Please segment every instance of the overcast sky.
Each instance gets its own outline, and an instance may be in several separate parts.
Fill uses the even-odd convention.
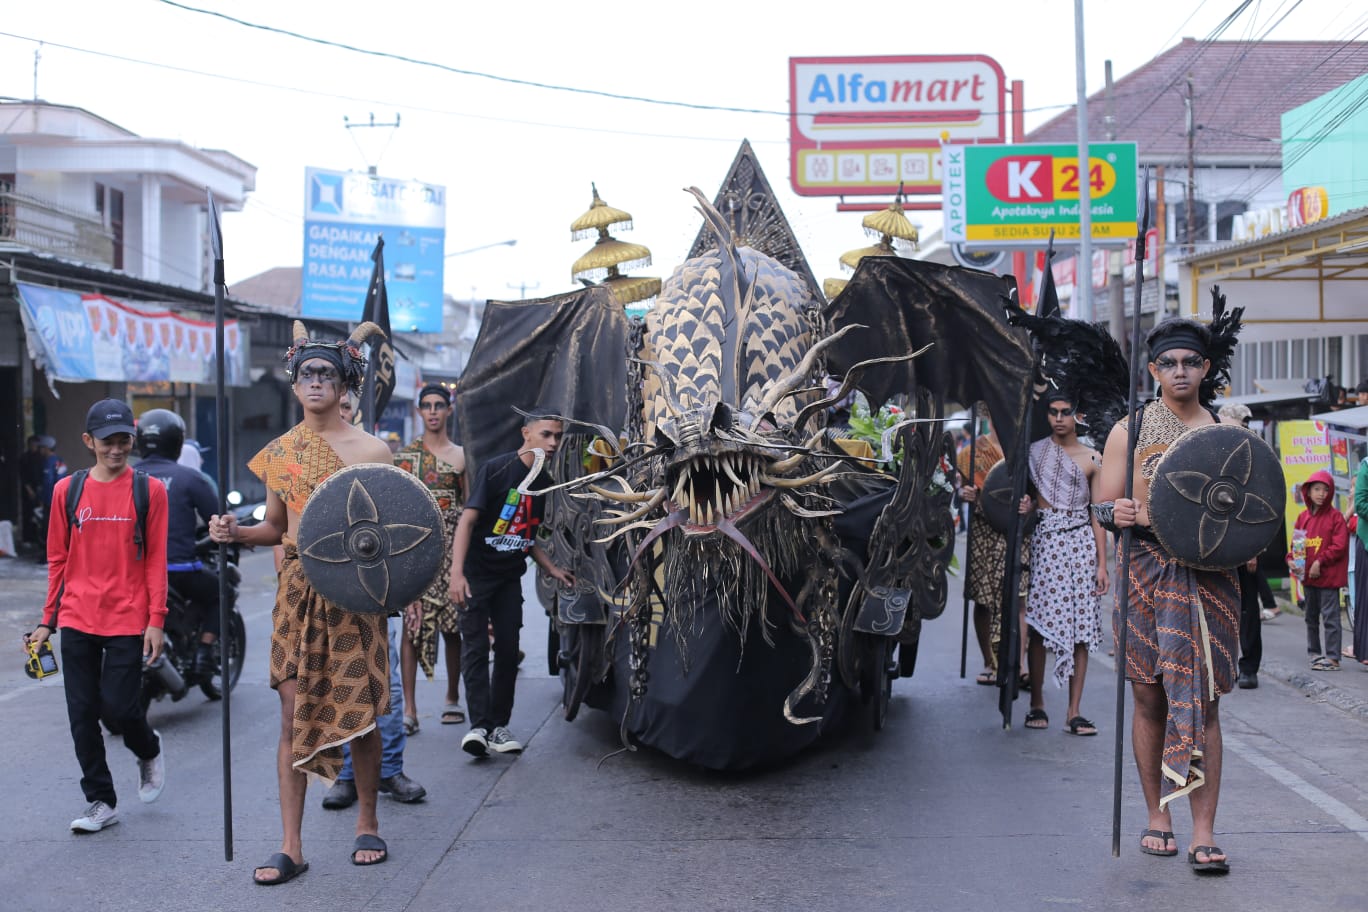
[[[34,97],[34,51],[40,47],[36,95],[45,101],[82,107],[138,134],[227,150],[258,167],[256,188],[243,212],[226,214],[223,223],[229,284],[275,266],[301,264],[305,167],[357,170],[447,186],[447,251],[455,252],[515,238],[519,243],[448,258],[445,288],[459,297],[532,298],[571,289],[570,264],[591,245],[570,242],[569,223],[589,206],[592,180],[606,201],[635,215],[636,229],[619,237],[651,247],[656,265],[638,274],[666,275],[686,254],[700,223],[681,187],[697,184],[711,199],[744,137],[752,143],[818,278],[841,275],[836,257],[866,243],[858,214],[837,214],[834,198],[795,196],[788,185],[788,57],[979,53],[996,59],[1010,80],[1024,80],[1028,130],[1066,109],[1075,101],[1073,0],[962,0],[952,3],[841,3],[813,0],[612,4],[530,0],[517,3],[185,0],[185,6],[226,13],[258,25],[494,76],[695,105],[733,107],[773,113],[736,113],[618,99],[509,83],[346,50],[236,23],[159,0],[10,0],[0,21],[0,96]],[[1202,39],[1243,6],[1221,37],[1344,40],[1368,26],[1362,3],[1343,0],[1205,0],[1149,0],[1143,4],[1090,0],[1085,5],[1088,91],[1100,89],[1107,58],[1118,79],[1187,36]],[[377,122],[403,121],[400,129],[346,129],[343,117],[366,122],[373,113]],[[937,214],[912,214],[927,230],[939,224]]]

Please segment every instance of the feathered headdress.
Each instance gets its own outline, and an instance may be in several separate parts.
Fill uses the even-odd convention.
[[[1226,296],[1220,293],[1219,286],[1212,286],[1212,321],[1207,325],[1211,336],[1206,355],[1211,362],[1211,368],[1199,386],[1199,400],[1203,406],[1209,406],[1221,390],[1230,384],[1230,370],[1237,341],[1237,336],[1242,327],[1243,306],[1226,311]]]
[[[1062,391],[1068,396],[1097,447],[1103,447],[1113,425],[1127,415],[1129,375],[1127,359],[1104,325],[1063,318],[1057,313],[1043,317],[1029,314],[1011,301],[1005,303],[1010,323],[1024,327],[1031,333],[1041,351],[1041,369],[1045,382]]]

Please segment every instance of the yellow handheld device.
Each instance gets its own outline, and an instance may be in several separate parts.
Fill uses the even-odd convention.
[[[29,656],[25,664],[25,671],[30,678],[42,679],[59,673],[59,669],[49,641],[44,641],[41,646],[36,646],[30,642],[25,643]]]

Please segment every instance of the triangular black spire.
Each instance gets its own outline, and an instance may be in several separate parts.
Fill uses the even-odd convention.
[[[750,247],[777,260],[795,272],[807,282],[817,300],[824,300],[820,284],[813,275],[799,244],[748,141],[744,139],[714,201],[715,207],[730,224],[738,244]],[[688,255],[696,257],[718,246],[714,234],[705,221]]]

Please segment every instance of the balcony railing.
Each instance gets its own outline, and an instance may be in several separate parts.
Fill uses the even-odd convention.
[[[25,248],[95,265],[112,266],[114,262],[114,238],[98,218],[70,210],[48,201],[15,191],[14,186],[7,182],[0,182],[0,243],[11,243]]]

